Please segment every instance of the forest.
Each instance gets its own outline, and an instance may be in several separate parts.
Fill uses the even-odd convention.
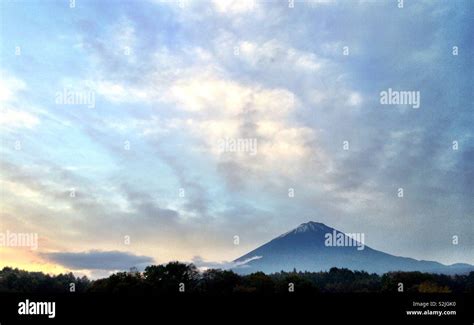
[[[86,277],[77,277],[72,273],[53,275],[45,274],[41,272],[30,272],[9,267],[4,267],[0,272],[0,293],[30,293],[51,294],[72,292],[83,293],[99,293],[137,295],[169,295],[190,293],[213,296],[247,294],[269,295],[299,293],[303,294],[320,293],[405,292],[434,293],[474,293],[474,271],[468,274],[451,276],[447,275],[416,272],[391,272],[380,275],[346,269],[332,268],[326,272],[305,272],[294,270],[290,272],[280,272],[266,275],[262,272],[258,272],[247,275],[240,275],[230,270],[211,269],[203,271],[198,270],[195,265],[176,262],[171,262],[163,265],[152,265],[145,268],[143,272],[138,272],[135,268],[128,272],[117,272],[104,279],[91,280]]]

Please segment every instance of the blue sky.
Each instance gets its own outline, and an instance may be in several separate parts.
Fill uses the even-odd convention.
[[[115,261],[122,253],[124,260],[160,263],[173,260],[225,263],[308,220],[322,222],[344,232],[365,232],[366,245],[393,254],[448,263],[463,262],[474,263],[474,210],[472,70],[473,62],[473,3],[469,1],[406,1],[401,9],[396,1],[296,1],[293,9],[284,1],[76,1],[73,9],[67,1],[1,1],[1,183],[1,230],[39,233],[40,241],[38,252],[2,247],[2,264],[51,271],[72,269],[89,274],[101,271],[91,266],[106,253]],[[380,105],[380,92],[389,89],[420,92],[421,104],[417,110],[407,105]],[[220,151],[218,143],[227,139],[255,139],[258,149],[255,155],[244,150]],[[79,101],[72,104],[57,103],[57,95],[66,92],[94,96],[93,106]],[[289,188],[295,189],[294,198],[288,195]],[[403,188],[404,196],[398,198],[398,188]],[[453,236],[458,236],[459,244],[453,245]],[[239,245],[234,245],[234,236],[239,236]]]

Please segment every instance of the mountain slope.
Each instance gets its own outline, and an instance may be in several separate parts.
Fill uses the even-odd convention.
[[[426,261],[392,255],[361,245],[364,241],[354,241],[343,233],[321,223],[313,222],[308,222],[272,240],[234,261],[239,266],[234,269],[237,273],[246,274],[259,271],[267,273],[283,271],[290,271],[295,268],[302,271],[323,271],[328,270],[332,267],[347,268],[354,270],[362,270],[372,273],[383,273],[391,271],[415,271],[450,274],[459,274],[474,271],[474,265],[457,263],[449,266],[433,261]],[[355,246],[328,246],[326,241],[332,236]],[[334,242],[330,240],[329,244]]]

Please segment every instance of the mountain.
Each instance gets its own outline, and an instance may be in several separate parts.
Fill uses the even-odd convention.
[[[245,274],[260,271],[271,273],[296,269],[300,271],[328,271],[331,267],[346,268],[353,270],[363,270],[368,272],[381,274],[391,271],[414,271],[449,274],[460,274],[474,271],[473,265],[459,263],[451,265],[446,265],[436,262],[396,256],[375,250],[365,245],[362,235],[347,235],[322,223],[314,222],[307,222],[263,245],[234,261],[237,266],[233,269],[238,273]]]

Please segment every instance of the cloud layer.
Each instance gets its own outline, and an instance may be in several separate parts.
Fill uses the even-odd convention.
[[[138,269],[142,269],[148,265],[153,264],[153,258],[145,256],[138,256],[127,252],[111,251],[90,251],[86,252],[73,253],[71,252],[45,253],[42,254],[46,259],[64,266],[73,270],[108,270],[112,271],[121,270],[128,270],[134,266]]]

